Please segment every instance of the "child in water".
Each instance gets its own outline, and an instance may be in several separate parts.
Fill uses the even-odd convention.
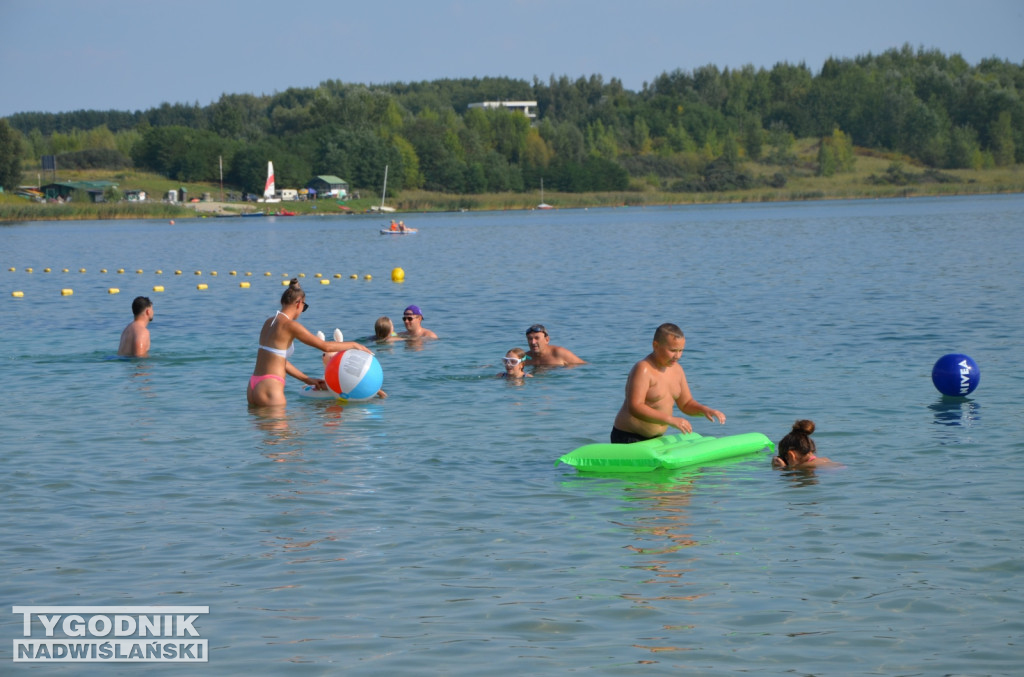
[[[381,342],[389,342],[403,340],[394,330],[393,322],[386,316],[381,316],[375,323],[375,331],[374,340]]]
[[[532,374],[525,374],[523,365],[526,354],[523,349],[516,347],[508,351],[503,359],[505,371],[496,375],[501,378],[518,379],[532,377]]]
[[[772,466],[776,468],[805,468],[833,463],[827,458],[816,456],[816,444],[809,436],[815,432],[815,423],[810,420],[798,420],[793,424],[791,432],[784,437],[778,444],[777,449],[778,455],[772,458]]]

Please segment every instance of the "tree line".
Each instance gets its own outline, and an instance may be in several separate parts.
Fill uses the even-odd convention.
[[[330,79],[313,88],[293,88],[272,95],[226,94],[210,105],[165,103],[147,111],[80,111],[65,113],[19,113],[7,119],[25,158],[34,163],[45,154],[59,155],[58,166],[135,166],[181,181],[217,181],[222,160],[225,180],[250,192],[263,185],[267,160],[273,160],[279,185],[303,185],[320,173],[340,176],[356,187],[379,187],[387,165],[389,189],[420,188],[457,194],[536,190],[541,180],[552,190],[573,192],[623,190],[650,184],[664,190],[697,191],[747,187],[756,182],[744,163],[765,161],[781,168],[769,182],[783,185],[796,160],[791,151],[795,138],[819,138],[818,173],[847,171],[854,163],[853,146],[900,154],[930,168],[979,168],[1024,162],[1024,66],[991,57],[971,66],[960,56],[906,46],[879,54],[827,60],[816,75],[804,64],[777,63],[772,69],[703,67],[662,73],[638,92],[626,90],[618,79],[551,77],[546,82],[494,77],[364,86]],[[504,109],[467,108],[469,103],[487,100],[537,100],[537,121]]]

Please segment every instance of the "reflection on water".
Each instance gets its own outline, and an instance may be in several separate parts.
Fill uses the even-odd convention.
[[[962,397],[952,397],[943,395],[939,400],[928,407],[934,412],[934,423],[938,425],[970,427],[980,419],[980,404],[973,400]]]

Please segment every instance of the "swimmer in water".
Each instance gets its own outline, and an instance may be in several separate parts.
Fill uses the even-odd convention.
[[[399,336],[410,339],[438,338],[437,334],[431,330],[422,326],[423,316],[418,306],[414,305],[409,305],[403,312],[402,320],[405,324],[406,330],[400,333]]]
[[[297,340],[325,352],[337,352],[352,349],[373,353],[366,347],[354,342],[325,341],[313,334],[296,320],[309,307],[305,300],[305,293],[300,286],[297,279],[292,279],[281,297],[281,309],[265,321],[260,333],[256,364],[246,391],[247,401],[251,407],[280,406],[287,404],[284,392],[286,374],[320,390],[328,389],[325,380],[308,377],[288,360],[294,350],[293,340]]]
[[[497,374],[498,377],[509,379],[519,379],[532,377],[532,374],[525,373],[523,366],[526,354],[523,349],[516,347],[508,351],[503,359],[505,371]]]
[[[153,302],[147,297],[139,296],[132,301],[132,311],[135,319],[123,330],[120,340],[118,352],[118,356],[141,357],[147,357],[151,343],[148,325],[154,318]]]
[[[793,424],[791,432],[779,442],[777,447],[778,455],[772,458],[772,467],[777,468],[806,468],[824,465],[835,465],[830,459],[816,456],[816,443],[809,437],[815,430],[815,423],[810,420],[798,420]]]
[[[394,330],[393,322],[386,316],[381,316],[375,323],[375,329],[374,340],[380,342],[390,342],[404,340],[404,337],[399,336]]]
[[[531,366],[573,366],[587,363],[565,347],[550,344],[549,334],[543,325],[536,324],[529,327],[525,333],[527,341],[530,347],[528,353]]]

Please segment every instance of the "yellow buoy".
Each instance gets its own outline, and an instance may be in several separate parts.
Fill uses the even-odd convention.
[[[117,294],[121,291],[117,288],[115,288],[111,287],[113,288],[108,288],[108,294]]]
[[[9,272],[15,272],[16,270],[16,268],[14,267],[10,267],[9,270]]]
[[[118,274],[122,274],[125,272],[123,268],[119,268],[117,271]]]
[[[237,272],[233,270],[229,272],[230,277],[231,276],[233,276],[237,275]]]
[[[34,272],[32,267],[25,268],[26,272],[30,273]]]
[[[45,273],[49,273],[51,272],[51,268],[47,267],[42,271]]]
[[[208,285],[204,283],[201,283],[197,285],[197,289],[199,290],[203,290],[208,289]]]
[[[194,275],[200,276],[201,274],[202,276],[202,271],[198,270],[196,270],[195,272],[194,270]]]
[[[80,268],[79,271],[79,273],[85,273],[86,271],[86,269],[84,268]],[[104,269],[100,272],[104,272],[105,274],[106,270]]]
[[[264,275],[269,277],[270,275],[271,277],[272,273],[268,271],[267,270]]]
[[[247,272],[246,271],[245,276],[252,276],[252,273],[251,272]]]
[[[282,280],[281,282],[282,286],[288,286],[290,285],[290,281],[288,280]]]
[[[322,278],[322,274],[320,273],[315,273],[314,277],[317,278]]]
[[[321,279],[320,282],[321,285],[328,285],[330,284],[330,280],[326,279]]]
[[[353,274],[349,276],[351,277],[349,278],[354,279],[358,279],[358,275],[357,274]]]
[[[67,268],[62,269],[63,274],[64,273],[68,273],[69,271],[68,267]]]
[[[401,267],[397,267],[392,270],[391,274],[391,278],[393,282],[399,283],[404,281],[405,277],[405,271]]]
[[[242,288],[250,288],[250,282],[246,281],[243,281],[238,284]]]
[[[18,298],[22,298],[24,296],[24,292],[19,290],[20,291],[12,291],[11,293],[12,297]]]
[[[299,273],[298,276],[300,278],[304,278],[305,276],[305,274],[303,273]]]
[[[136,272],[136,274],[142,274],[143,272],[143,270],[141,269],[137,269]]]
[[[371,280],[372,278],[373,277],[369,274],[366,274],[364,277],[365,280]]]
[[[175,270],[175,275],[182,275],[182,271],[180,270]]]
[[[156,285],[152,288],[154,292],[164,292],[164,287],[161,285]]]
[[[64,296],[69,296],[73,294],[73,290],[69,288],[63,288],[65,289],[61,289],[61,295]]]
[[[339,273],[335,273],[333,276],[334,278],[339,279],[343,276]]]
[[[157,269],[155,272],[155,274],[159,275],[162,274],[162,269]]]

